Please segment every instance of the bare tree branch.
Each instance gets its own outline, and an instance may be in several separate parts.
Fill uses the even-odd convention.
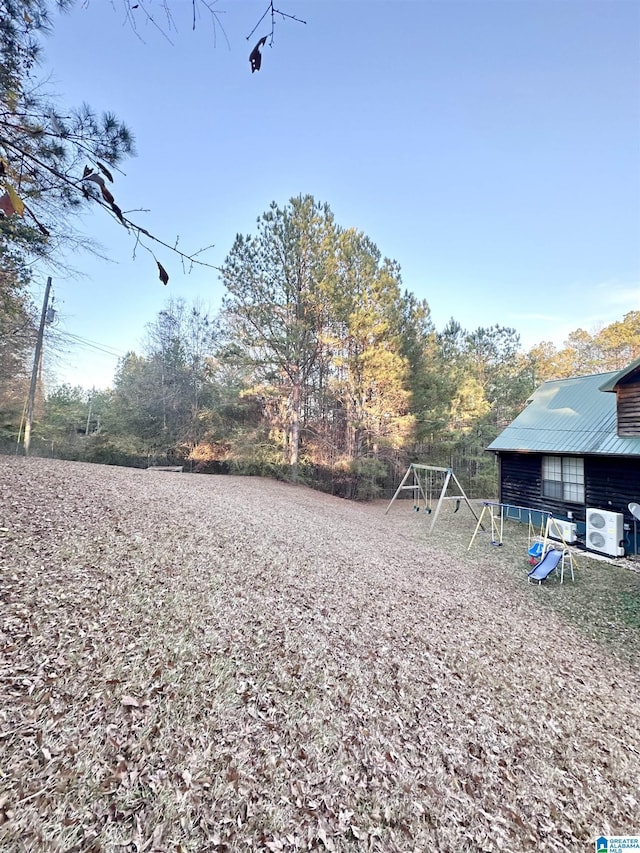
[[[273,0],[270,0],[269,4],[256,24],[246,38],[248,40],[252,37],[264,19],[270,14],[271,20],[271,30],[267,37],[269,40],[269,46],[273,46],[275,31],[276,15],[280,15],[284,19],[289,19],[306,25],[307,22],[295,16],[275,8]]]

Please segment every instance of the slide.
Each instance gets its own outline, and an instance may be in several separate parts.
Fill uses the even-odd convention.
[[[556,569],[558,564],[562,558],[564,552],[554,549],[550,549],[543,558],[528,575],[529,580],[537,580],[539,583],[543,580],[547,578],[550,573]]]

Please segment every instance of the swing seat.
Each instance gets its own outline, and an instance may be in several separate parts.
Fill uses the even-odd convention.
[[[542,542],[534,542],[528,550],[528,555],[533,558],[538,559],[542,556],[544,546]]]

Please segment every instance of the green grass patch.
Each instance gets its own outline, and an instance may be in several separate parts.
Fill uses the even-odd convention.
[[[509,588],[526,596],[530,604],[555,611],[591,639],[605,646],[616,655],[636,664],[640,657],[640,574],[638,561],[629,559],[612,562],[596,559],[587,552],[574,551],[575,581],[571,581],[569,562],[565,562],[564,583],[560,585],[560,568],[540,585],[527,583],[527,574],[531,567],[528,554],[529,542],[527,525],[505,520],[502,547],[493,547],[491,543],[492,535],[489,524],[485,532],[479,532],[471,548],[467,550],[475,524],[468,512],[456,514],[447,511],[440,518],[431,538],[433,543],[446,548],[448,552],[473,561],[478,566],[479,582],[486,582],[482,579],[487,566],[498,569],[501,579]]]
[[[627,625],[635,630],[640,631],[640,591],[627,592],[620,592],[620,615]]]
[[[554,574],[539,587],[531,585],[531,593],[545,607],[549,607],[573,624],[587,636],[607,646],[618,654],[635,662],[640,655],[640,574],[629,567],[591,558],[585,553],[578,553],[574,555],[575,567],[575,579],[572,583],[567,561],[565,565],[564,583],[560,585],[559,574]],[[526,555],[526,534],[522,537],[522,546]],[[525,559],[523,563],[526,571],[528,564]]]

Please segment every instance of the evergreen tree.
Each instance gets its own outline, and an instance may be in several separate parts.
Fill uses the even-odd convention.
[[[310,196],[298,196],[282,209],[275,203],[257,221],[256,236],[238,235],[222,269],[222,276],[227,292],[223,304],[226,333],[236,346],[238,359],[250,367],[254,378],[254,392],[262,398],[265,412],[275,429],[280,429],[283,456],[295,480],[299,461],[301,432],[308,403],[312,377],[318,366],[322,349],[321,333],[326,319],[325,282],[332,275],[335,226],[329,206],[318,203]]]
[[[123,223],[123,216],[108,187],[112,180],[112,169],[125,157],[133,153],[133,139],[129,130],[110,113],[97,114],[85,104],[76,110],[60,109],[46,93],[37,76],[41,47],[40,39],[50,25],[50,11],[53,6],[64,8],[70,4],[62,1],[54,4],[39,0],[0,0],[0,209],[0,237],[32,255],[54,258],[63,245],[82,243],[82,237],[72,228],[71,217],[90,203],[101,205]]]
[[[37,327],[36,311],[28,292],[29,272],[18,255],[0,240],[0,441],[4,444],[16,442],[29,385]]]

